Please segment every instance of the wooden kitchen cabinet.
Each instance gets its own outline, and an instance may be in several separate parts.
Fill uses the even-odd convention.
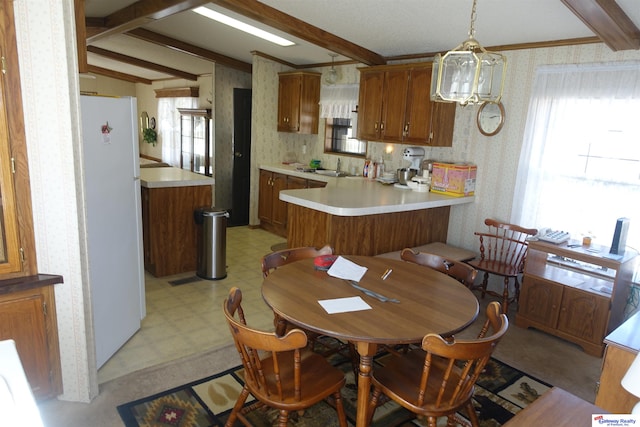
[[[295,71],[279,73],[278,110],[278,116],[277,131],[284,132],[304,134],[317,134],[319,121],[320,77],[320,73]]]
[[[431,73],[431,63],[422,63],[418,64],[407,64],[361,68],[360,86],[358,110],[358,139],[398,143],[409,143],[419,145],[452,146],[455,104],[433,103],[430,99]]]
[[[636,255],[629,250],[620,261],[608,258],[608,248],[591,246],[587,249],[601,252],[588,252],[585,247],[569,248],[567,243],[559,245],[538,241],[530,243],[527,256],[516,318],[516,325],[522,327],[533,327],[580,345],[589,354],[601,357],[604,350],[603,340],[606,335],[621,324],[636,259]]]
[[[11,339],[15,341],[17,350],[27,378],[35,398],[40,400],[55,397],[62,392],[62,383],[54,292],[54,285],[64,282],[62,277],[57,275],[42,275],[36,275],[4,280],[0,280],[0,340]]]
[[[282,237],[286,237],[287,204],[279,199],[279,192],[287,188],[287,176],[284,174],[273,172],[261,169],[259,181],[259,204],[258,211],[261,227]]]
[[[286,238],[287,236],[287,203],[279,199],[280,190],[293,189],[320,188],[326,186],[326,182],[308,179],[296,176],[273,172],[262,169],[260,170],[259,197],[259,206],[258,208],[261,227],[269,231]]]

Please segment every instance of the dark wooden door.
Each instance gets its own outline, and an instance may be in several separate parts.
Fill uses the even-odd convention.
[[[234,88],[234,120],[233,153],[232,192],[232,207],[229,220],[229,225],[247,225],[249,221],[250,168],[251,152],[251,115],[252,93],[250,89]]]

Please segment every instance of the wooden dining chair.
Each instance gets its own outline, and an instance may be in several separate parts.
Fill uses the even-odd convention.
[[[325,255],[333,255],[333,249],[330,245],[326,245],[318,250],[314,247],[306,247],[290,248],[272,252],[262,257],[261,262],[263,277],[267,277],[271,271],[289,263],[304,259]]]
[[[502,298],[502,308],[507,314],[509,303],[518,301],[520,290],[519,275],[523,272],[528,246],[527,238],[536,235],[539,230],[522,227],[518,225],[505,223],[486,218],[485,223],[488,227],[487,232],[474,232],[479,237],[480,247],[480,257],[466,262],[479,271],[484,272],[483,280],[479,285],[475,285],[472,289],[480,289],[482,298],[487,294]],[[502,293],[495,292],[487,289],[489,274],[503,277],[504,284]],[[514,294],[510,295],[509,285],[512,279],[514,283]]]
[[[472,287],[478,271],[469,265],[459,261],[448,259],[438,255],[425,252],[417,252],[410,248],[406,248],[402,250],[400,255],[402,260],[425,266],[441,272],[450,276],[470,288]]]
[[[424,337],[421,350],[416,350],[400,356],[391,355],[385,365],[373,371],[372,380],[374,391],[369,405],[368,416],[371,421],[382,393],[413,413],[426,418],[429,427],[436,427],[437,417],[448,416],[448,426],[456,426],[455,413],[462,409],[466,410],[472,425],[478,427],[479,421],[472,402],[475,384],[497,345],[508,329],[508,320],[505,314],[500,314],[500,306],[498,302],[491,302],[487,308],[486,333],[490,328],[492,333],[489,337],[482,336],[476,339],[447,341],[439,335],[429,334]]]
[[[245,384],[224,426],[231,427],[238,418],[246,427],[252,427],[245,415],[257,406],[266,406],[279,410],[278,427],[286,427],[290,411],[304,410],[329,397],[333,396],[340,427],[348,427],[340,390],[346,384],[343,372],[329,364],[324,357],[307,349],[307,337],[301,329],[289,330],[285,336],[279,336],[272,332],[260,331],[247,326],[244,313],[241,306],[242,294],[240,289],[233,287],[224,302],[223,309],[233,339],[243,364]],[[245,409],[244,405],[250,393],[260,402]]]
[[[261,260],[261,265],[263,277],[267,277],[272,271],[284,265],[304,259],[313,258],[324,255],[333,255],[333,249],[330,245],[326,245],[319,249],[312,247],[306,247],[290,248],[272,252],[263,256]],[[280,335],[284,335],[285,331],[291,326],[283,319],[274,312],[274,324],[276,328],[276,333]],[[310,347],[314,348],[319,334],[305,330],[309,340]],[[337,349],[330,349],[329,353],[333,353]]]

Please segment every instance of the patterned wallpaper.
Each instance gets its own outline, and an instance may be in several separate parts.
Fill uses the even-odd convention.
[[[88,401],[97,395],[97,378],[93,353],[94,346],[90,324],[91,305],[86,276],[86,246],[82,205],[82,168],[79,161],[79,83],[76,70],[73,0],[14,0],[20,62],[38,263],[40,272],[62,274],[65,283],[56,287],[56,301],[60,341],[65,400]],[[577,46],[507,52],[509,64],[505,94],[506,122],[501,132],[493,137],[483,137],[475,127],[476,107],[458,108],[453,148],[428,149],[427,156],[440,159],[474,161],[478,166],[478,182],[476,203],[453,208],[449,228],[449,243],[475,249],[474,231],[480,228],[485,217],[509,219],[515,178],[526,117],[529,94],[535,67],[542,64],[639,60],[640,52],[632,51],[613,53],[602,44]],[[279,163],[290,153],[301,157],[302,146],[306,143],[310,157],[322,151],[318,137],[277,134],[276,129],[277,73],[286,67],[260,57],[254,57],[251,85],[253,89],[252,223],[257,223],[257,165]],[[342,83],[354,82],[358,75],[354,67],[340,67]],[[401,146],[395,146],[389,163],[399,168]],[[371,149],[375,153],[382,153],[385,144],[373,143]],[[331,165],[336,160],[322,159]]]

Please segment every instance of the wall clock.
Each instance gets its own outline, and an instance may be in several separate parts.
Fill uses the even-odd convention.
[[[477,114],[477,125],[481,133],[486,136],[492,136],[498,133],[501,129],[504,123],[505,115],[504,105],[500,102],[497,103],[493,102],[485,102],[480,107]]]

